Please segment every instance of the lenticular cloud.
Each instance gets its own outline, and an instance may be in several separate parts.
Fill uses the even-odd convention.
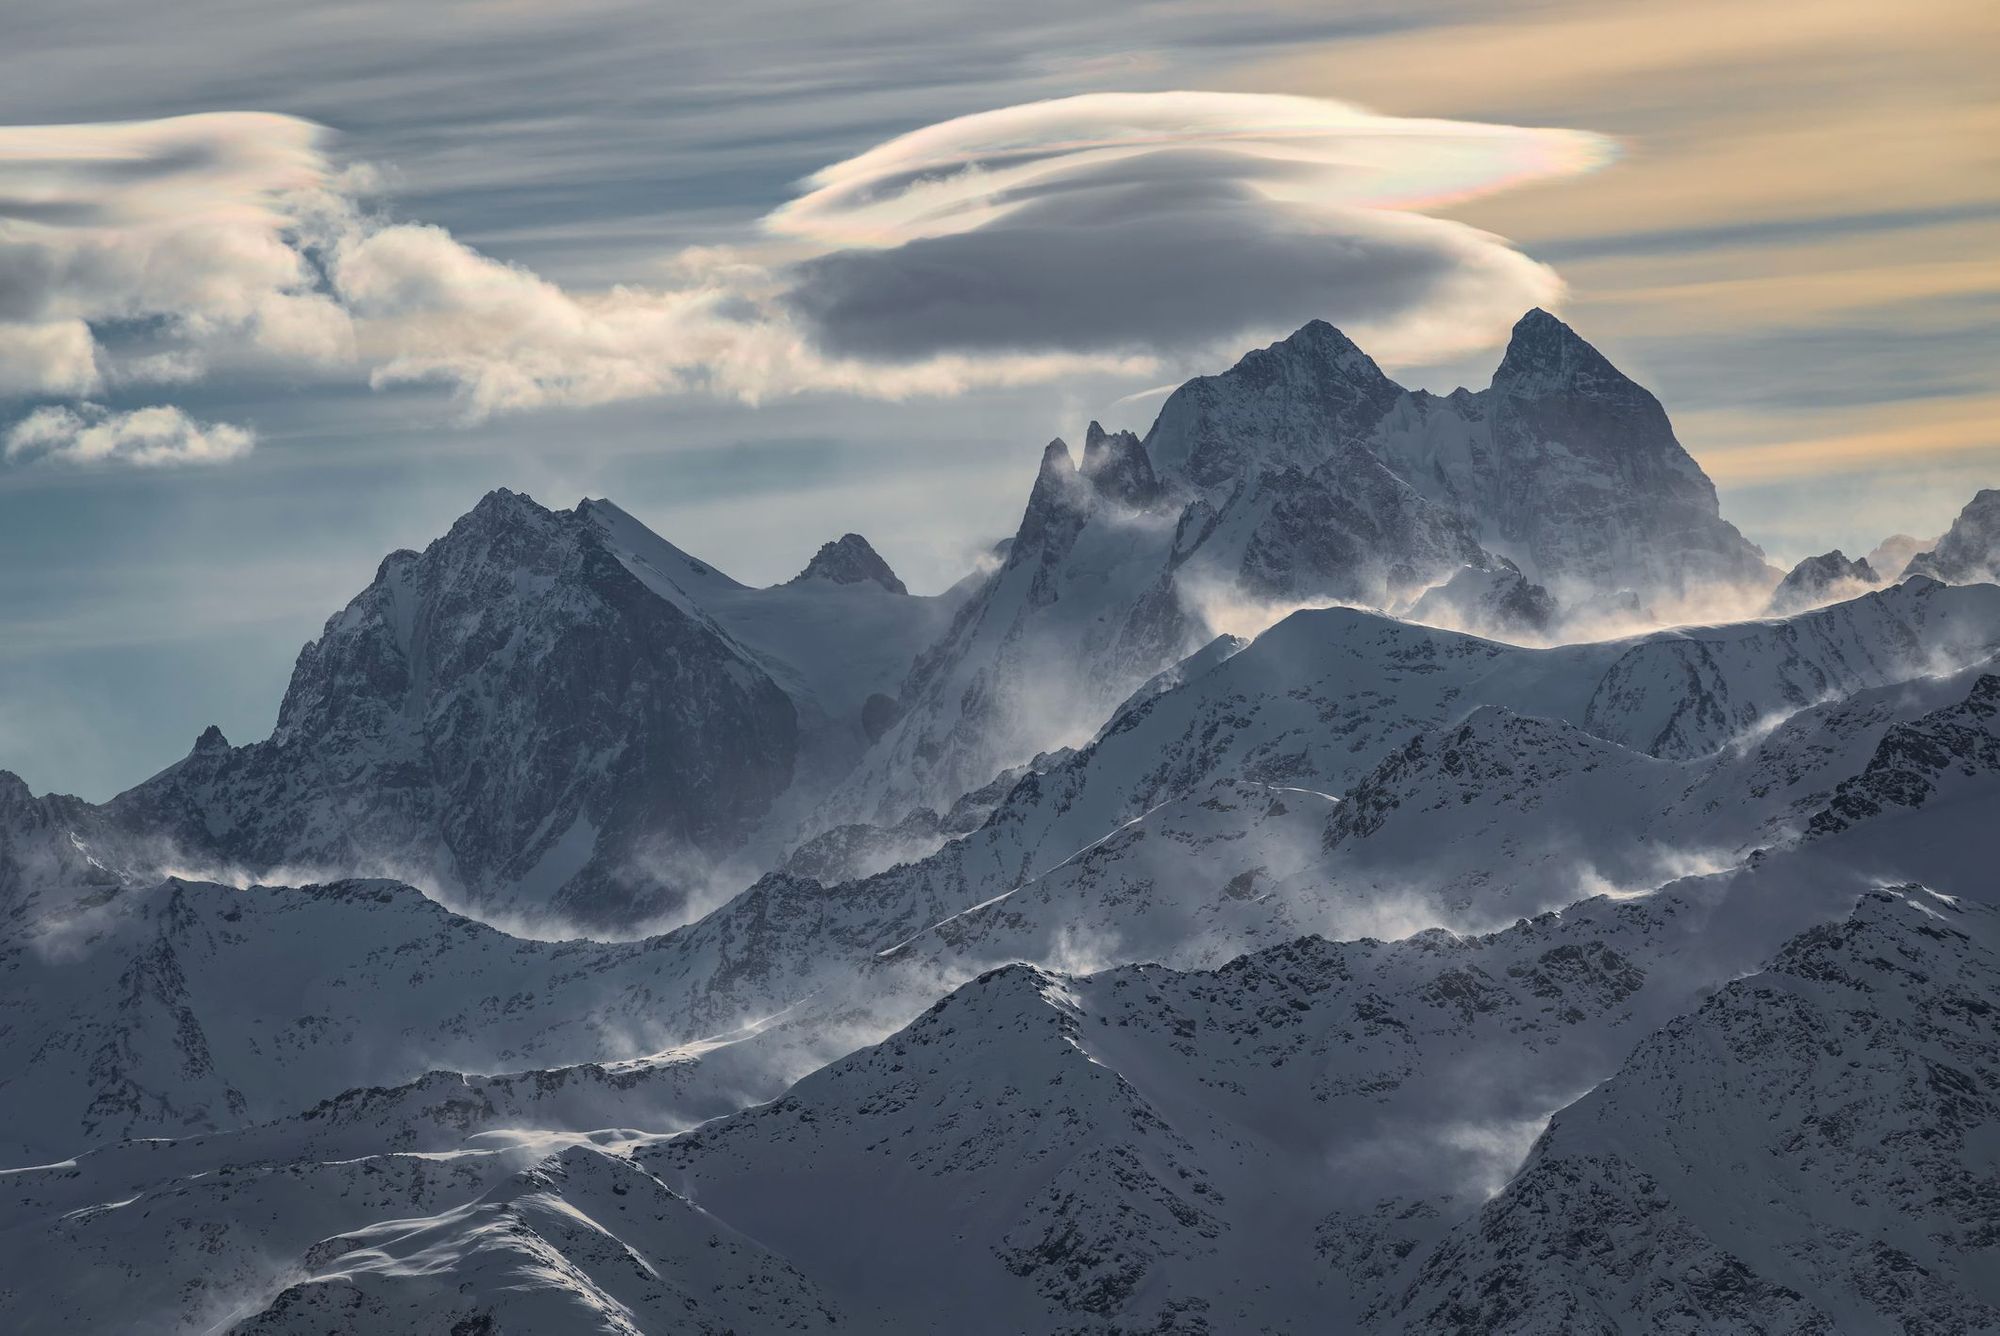
[[[1174,92],[1088,95],[957,118],[895,139],[810,177],[808,193],[767,217],[767,230],[826,248],[801,264],[789,300],[823,345],[837,353],[886,359],[919,358],[941,349],[990,353],[1045,348],[1199,357],[1324,316],[1399,362],[1442,358],[1493,342],[1523,308],[1552,304],[1562,290],[1558,277],[1489,233],[1415,213],[1538,178],[1585,171],[1610,159],[1611,142],[1592,133],[1381,116],[1344,103],[1292,96]]]
[[[1384,116],[1338,101],[1297,96],[1183,91],[1090,94],[964,116],[903,135],[811,176],[809,192],[767,216],[769,231],[840,246],[888,246],[983,226],[1032,200],[1102,179],[1121,184],[1145,178],[1149,158],[1170,164],[1160,176],[1175,176],[1180,154],[1198,150],[1215,169],[1250,183],[1268,200],[1315,206],[1418,209],[1467,200],[1527,181],[1588,171],[1611,160],[1613,141],[1588,132]]]
[[[428,380],[451,386],[465,416],[665,394],[708,393],[751,399],[816,390],[891,398],[1100,372],[1140,375],[1323,316],[1345,325],[1395,362],[1445,356],[1497,340],[1520,309],[1553,302],[1558,277],[1494,236],[1420,211],[1533,179],[1583,172],[1609,159],[1610,141],[1588,133],[1380,116],[1343,103],[1289,96],[1171,92],[1089,95],[963,116],[895,138],[812,175],[798,197],[746,225],[744,246],[663,255],[664,284],[577,292],[464,245],[439,227],[384,218],[361,206],[371,176],[332,159],[324,129],[293,117],[235,112],[120,125],[0,127],[0,395],[72,397],[271,364],[382,384]]]

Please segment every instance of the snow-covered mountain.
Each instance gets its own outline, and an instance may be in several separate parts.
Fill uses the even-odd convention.
[[[1359,693],[1434,676],[1417,666],[1478,655],[1484,672],[1442,687],[1448,702],[1507,690],[1515,707],[1571,703],[1583,713],[1600,693],[1565,672],[1595,672],[1689,639],[1732,674],[1626,674],[1621,707],[1649,719],[1689,711],[1641,701],[1638,685],[1726,687],[1726,700],[1803,681],[1800,672],[1862,675],[1983,642],[1987,594],[1922,581],[1780,623],[1543,652],[1340,611],[1306,615],[1152,696],[1090,748],[1023,778],[981,829],[915,866],[837,888],[773,877],[701,923],[645,944],[523,943],[380,882],[304,891],[174,885],[112,898],[10,954],[9,995],[38,998],[40,1028],[10,1024],[8,1068],[47,1105],[24,1161],[53,1160],[62,1125],[138,1113],[177,1141],[126,1143],[8,1177],[7,1253],[52,1282],[3,1296],[16,1323],[115,1330],[156,1313],[196,1329],[224,1315],[253,1329],[412,1330],[517,1311],[526,1330],[671,1329],[681,1313],[742,1331],[825,1321],[830,1314],[874,1329],[924,1331],[969,1293],[992,1329],[1120,1330],[1200,1317],[1214,1331],[1256,1322],[1287,1330],[1301,1312],[1354,1322],[1421,1306],[1454,1254],[1431,1264],[1556,1108],[1615,1068],[1641,1036],[1773,953],[1787,935],[1841,914],[1877,877],[1884,847],[1976,853],[1966,814],[2000,793],[2000,776],[1954,772],[1933,802],[1861,814],[1790,851],[1639,899],[1602,899],[1488,935],[1329,944],[1303,916],[1346,907],[1399,938],[1425,921],[1372,886],[1352,897],[1352,860],[1372,840],[1380,865],[1434,880],[1436,870],[1393,851],[1450,847],[1537,875],[1521,839],[1559,815],[1644,814],[1705,772],[1734,775],[1725,808],[1748,796],[1793,813],[1811,795],[1867,772],[1898,730],[1966,741],[1961,716],[1980,722],[1992,678],[1918,676],[1794,711],[1784,723],[1703,755],[1651,756],[1555,716],[1540,720],[1494,702],[1390,749],[1344,803],[1306,787],[1228,775],[1234,746],[1206,760],[1201,787],[1101,836],[991,904],[980,875],[1084,809],[1105,824],[1094,787],[1127,737],[1229,703],[1253,730],[1288,723],[1279,706],[1343,663]],[[677,1022],[772,996],[797,979],[800,1006],[735,1033],[685,1043]],[[675,1137],[691,1124],[774,1093],[769,1082],[834,1059],[777,1103]],[[944,988],[973,980],[881,1048],[838,1058]],[[1845,663],[1844,639],[1872,626],[1903,654]],[[1897,810],[1931,822],[1921,833],[1856,845]],[[1551,904],[1583,888],[1544,863]],[[512,1076],[418,1075],[386,1086],[393,1071],[519,1071]],[[1358,654],[1379,656],[1375,688],[1353,679]],[[897,937],[929,905],[956,911]]]
[[[1784,578],[1773,593],[1766,609],[1767,615],[1780,616],[1856,596],[1881,583],[1881,578],[1865,558],[1851,562],[1837,549],[1800,561]]]
[[[843,534],[782,586],[745,587],[601,500],[560,512],[496,491],[423,553],[400,552],[301,655],[271,739],[236,748],[211,729],[182,762],[101,806],[0,781],[0,1327],[27,1331],[306,1332],[1227,1331],[1978,1331],[2000,1324],[1990,1267],[2000,1039],[1993,1022],[2000,787],[2000,588],[1980,565],[1988,491],[1897,585],[1835,552],[1779,576],[1729,524],[1655,401],[1552,316],[1529,313],[1487,391],[1408,393],[1324,323],[1176,390],[1146,438],[1090,424],[1080,455],[1049,445],[1015,536],[946,595],[913,596],[863,537]],[[1705,605],[1765,615],[1587,640]],[[626,940],[543,939],[575,922]]]
[[[1886,729],[1864,769],[1839,783],[1826,807],[1812,817],[1809,828],[1815,834],[1831,834],[1894,809],[1914,809],[1973,787],[2000,770],[2000,675],[1981,672],[1963,698]]]
[[[908,589],[862,535],[848,533],[821,546],[801,573],[793,579],[792,584],[815,579],[841,584],[874,583],[895,594],[906,594]]]
[[[1558,619],[1558,606],[1546,589],[1530,582],[1516,567],[1504,561],[1493,569],[1463,567],[1444,582],[1426,591],[1404,614],[1409,620],[1508,639],[1544,635],[1553,629]]]
[[[1514,1169],[1553,1111],[1675,1036],[1706,993],[1751,994],[1737,1009],[1747,1025],[1792,1023],[1757,990],[1828,935],[1866,885],[1832,853],[1684,883],[1642,900],[1599,899],[1479,938],[1429,931],[1399,942],[1291,940],[1209,971],[1124,967],[1085,977],[1014,964],[972,981],[881,1044],[834,1063],[775,1101],[682,1134],[480,1135],[455,1146],[442,1118],[395,1153],[354,1159],[350,1139],[366,1101],[216,1143],[139,1143],[10,1177],[14,1241],[39,1258],[104,1259],[155,1285],[174,1279],[206,1315],[226,1307],[254,1324],[311,1321],[315,1331],[397,1330],[518,1310],[527,1330],[559,1330],[628,1313],[633,1330],[674,1329],[660,1304],[700,1277],[719,1299],[757,1302],[760,1331],[829,1311],[870,1330],[1134,1330],[1172,1321],[1214,1331],[1377,1319],[1384,1329],[1459,1330],[1394,1315],[1428,1312],[1463,1264],[1459,1242],[1534,1177]],[[1993,986],[1988,959],[1971,959],[1931,1006],[1946,1032],[1903,1035],[1882,1053],[1905,1073],[1931,1071],[1930,1046],[1955,1044],[1963,1072],[1991,1023],[1962,1004]],[[16,1313],[131,1313],[131,1298],[114,1287],[76,1287]],[[1780,1053],[1815,1061],[1816,1035],[1784,1048],[1734,1048],[1774,1091],[1794,1078],[1769,1066]],[[1644,1091],[1618,1130],[1634,1146],[1653,1145],[1646,1121],[1678,1103]],[[1689,1058],[1675,1075],[1759,1111],[1755,1097]],[[1615,1184],[1603,1211],[1571,1217],[1592,1231],[1625,1228]],[[1976,1105],[1961,1139],[1931,1154],[1940,1170],[1983,1137]],[[1618,1081],[1558,1117],[1537,1159],[1595,1102]],[[1560,1287],[1623,1294],[1624,1270]],[[1700,1128],[1672,1137],[1702,1167]],[[1882,972],[1880,945],[1862,941],[1851,954]],[[1888,1292],[1889,1312],[1927,1312]],[[484,1093],[434,1082],[468,1104]],[[1844,931],[1870,923],[1867,900]],[[1911,958],[1915,986],[1933,972]],[[1570,1260],[1586,1272],[1596,1248]]]
[[[261,870],[279,866],[409,868],[408,877],[504,907],[547,905],[601,922],[650,909],[678,880],[642,867],[722,855],[789,784],[803,745],[799,710],[751,652],[689,599],[671,598],[673,570],[648,581],[606,543],[588,508],[557,514],[513,493],[495,491],[424,553],[392,553],[372,583],[301,654],[269,741],[235,749],[211,734],[188,758],[113,802],[126,825],[163,832],[191,861]],[[726,578],[688,564],[686,573],[713,582]]]
[[[1983,489],[1974,496],[1932,550],[1912,555],[1904,569],[1907,574],[1928,576],[1951,583],[1988,582],[2000,579],[2000,489]]]
[[[11,988],[49,1002],[1,1034],[21,1088],[41,1092],[17,1153],[41,1156],[127,1134],[181,1134],[282,1116],[352,1086],[406,1083],[432,1068],[481,1072],[689,1055],[655,1090],[657,1117],[677,1126],[765,1095],[994,965],[1021,958],[1073,969],[1146,959],[1200,967],[1310,931],[1339,936],[1506,923],[1607,886],[1630,892],[1797,839],[1905,726],[1936,732],[1936,713],[1978,695],[1975,679],[1926,676],[1952,660],[1986,661],[2000,646],[2000,589],[1914,582],[1798,618],[1549,650],[1522,649],[1343,609],[1298,613],[1247,647],[1133,706],[1091,746],[1020,778],[980,826],[920,859],[837,885],[776,873],[680,931],[629,945],[527,942],[458,918],[407,889],[375,883],[299,891],[171,883],[34,925],[4,957]],[[327,977],[310,964],[331,941],[346,968]]]
[[[861,824],[897,832],[843,837],[881,853],[803,868],[849,875],[923,852],[967,825],[922,820],[1043,754],[1087,741],[1133,693],[1233,626],[1256,629],[1298,604],[1409,604],[1420,619],[1479,632],[1549,639],[1563,609],[1538,580],[1636,599],[1680,600],[1689,580],[1740,581],[1764,571],[1754,551],[1715,515],[1713,490],[1675,441],[1658,404],[1552,316],[1525,316],[1488,390],[1439,398],[1403,391],[1341,333],[1320,322],[1170,395],[1146,440],[1090,424],[1080,459],[1052,443],[999,567],[935,598],[915,598],[860,535],[827,543],[788,585],[753,590],[676,548],[606,501],[553,512],[506,490],[493,493],[422,553],[392,553],[369,586],[301,654],[270,739],[235,748],[211,730],[184,760],[94,812],[34,821],[67,830],[36,857],[61,863],[68,834],[130,886],[170,873],[238,881],[397,876],[482,912],[621,930],[692,915],[752,881],[802,839]]]
[[[945,626],[957,596],[911,598],[877,557],[867,579],[848,578],[874,553],[853,535],[824,551],[800,581],[753,590],[672,547],[606,501],[553,512],[504,489],[491,494],[424,552],[392,553],[369,586],[301,653],[270,739],[235,748],[211,728],[184,760],[69,824],[100,862],[152,880],[166,870],[229,879],[384,874],[418,882],[480,910],[624,928],[719,896],[750,879],[772,848],[754,848],[760,830],[789,829],[784,804],[806,805],[867,746],[870,701],[886,702],[919,650]]]
[[[1468,520],[1481,542],[1564,599],[1629,588],[1648,601],[1702,603],[1731,588],[1765,589],[1776,574],[1733,526],[1720,519],[1713,485],[1676,439],[1662,406],[1556,317],[1538,309],[1521,318],[1488,390],[1438,397],[1404,393],[1374,430],[1379,455],[1401,476]]]
[[[2000,1277],[1991,1266],[2000,1147],[2000,1034],[1991,1000],[2000,984],[2000,925],[1993,910],[1909,886],[1869,893],[1846,919],[1802,933],[1757,973],[1726,985],[1696,1011],[1645,1040],[1611,1079],[1559,1114],[1506,1190],[1457,1228],[1381,1311],[1384,1329],[1423,1332],[1509,1331],[1966,1332],[2000,1329]]]
[[[1718,512],[1713,486],[1676,440],[1661,405],[1556,318],[1537,310],[1520,321],[1489,389],[1440,397],[1402,389],[1341,332],[1321,321],[1169,395],[1145,440],[1090,424],[1080,464],[1060,441],[1048,448],[1026,512],[1001,567],[905,684],[898,724],[831,804],[823,823],[892,823],[1052,746],[1080,742],[1134,687],[1219,634],[1258,630],[1295,606],[1403,607],[1423,598],[1421,619],[1472,631],[1546,639],[1564,604],[1596,623],[1622,595],[1618,624],[1643,626],[1649,607],[1761,606],[1778,575]]]

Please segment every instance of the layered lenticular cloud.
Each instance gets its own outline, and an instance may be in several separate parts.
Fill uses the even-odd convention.
[[[69,398],[270,365],[383,385],[421,380],[450,386],[465,416],[685,392],[753,399],[810,391],[893,398],[1051,379],[1085,370],[1140,376],[1324,316],[1400,361],[1442,357],[1497,340],[1522,309],[1554,300],[1558,278],[1499,239],[1416,210],[1606,162],[1610,142],[1586,133],[1385,117],[1327,100],[1242,94],[1091,94],[967,116],[903,135],[813,175],[799,197],[746,226],[743,247],[662,254],[665,283],[577,292],[472,249],[434,225],[389,220],[363,207],[371,177],[334,161],[325,129],[292,117],[234,112],[132,124],[0,128],[0,396]],[[146,462],[227,457],[227,439],[188,435],[189,448],[107,449],[108,420],[65,408],[98,458]]]
[[[828,248],[804,264],[789,298],[823,344],[836,351],[880,358],[918,358],[938,349],[985,352],[1046,348],[1191,355],[1327,317],[1394,361],[1438,359],[1489,343],[1525,308],[1552,303],[1561,290],[1556,275],[1485,232],[1412,213],[1543,177],[1586,171],[1610,159],[1611,141],[1584,132],[1388,117],[1329,100],[1273,95],[1174,92],[1086,95],[957,118],[901,137],[814,175],[809,193],[769,215],[767,229]]]
[[[1614,142],[1587,132],[1386,116],[1328,99],[1280,95],[1186,92],[1088,94],[959,117],[904,135],[812,175],[809,192],[766,217],[768,230],[834,245],[882,247],[979,228],[1036,199],[1097,183],[1126,184],[1153,175],[1142,164],[1160,155],[1171,165],[1190,152],[1272,200],[1311,206],[1418,209],[1468,200],[1518,183],[1590,170],[1610,160]]]

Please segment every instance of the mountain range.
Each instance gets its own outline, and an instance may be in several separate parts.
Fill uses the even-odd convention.
[[[47,794],[0,770],[1,1094],[0,1320],[19,1331],[504,1332],[1975,1331],[2000,1327],[1990,1255],[2000,1191],[2000,900],[1991,889],[2000,760],[2000,492],[1981,491],[1946,535],[1776,568],[1730,524],[1658,402],[1554,316],[1523,317],[1487,389],[1438,396],[1401,387],[1324,322],[1173,391],[1145,436],[1100,427],[1045,449],[1015,534],[945,593],[913,595],[863,536],[843,534],[782,585],[747,587],[600,499],[560,511],[496,490],[422,552],[399,551],[300,654],[270,738],[237,747],[210,728],[183,760],[101,805]]]

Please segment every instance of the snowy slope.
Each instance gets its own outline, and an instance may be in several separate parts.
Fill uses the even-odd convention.
[[[0,954],[7,995],[31,1000],[0,1025],[0,1092],[9,1106],[6,1158],[15,1163],[65,1154],[124,1135],[177,1135],[235,1127],[304,1109],[347,1088],[409,1081],[433,1068],[493,1072],[652,1056],[702,1037],[689,1018],[689,958],[671,938],[628,944],[526,941],[450,913],[405,885],[355,882],[299,889],[169,882],[7,941]]]
[[[839,1326],[837,1315],[802,1277],[749,1240],[734,1233],[623,1157],[578,1145],[514,1176],[467,1203],[427,1218],[388,1221],[316,1244],[306,1258],[309,1274],[231,1330],[244,1333],[316,1335],[330,1331],[461,1331],[596,1332],[616,1336],[638,1331],[672,1331],[718,1335],[750,1331],[825,1331]]]
[[[1912,809],[1982,791],[2000,769],[2000,675],[1981,673],[1961,698],[1914,719],[1897,723],[1884,732],[1865,768],[1838,784],[1826,808],[1812,816],[1808,829],[1815,835],[1833,834],[1896,809]]]
[[[1833,823],[1827,804],[1853,802],[1862,821],[1882,812],[1859,796],[1883,787],[1884,758],[1913,733],[1926,738],[1985,691],[1990,662],[1949,676],[1921,677],[1801,709],[1767,732],[1755,732],[1709,756],[1670,761],[1611,743],[1570,724],[1485,705],[1463,720],[1420,733],[1355,787],[1327,824],[1324,853],[1305,874],[1308,883],[1337,888],[1345,919],[1368,905],[1395,904],[1405,913],[1459,926],[1492,924],[1561,904],[1586,889],[1644,890],[1684,874],[1733,866],[1758,849],[1782,847]],[[1952,753],[1968,777],[1989,774],[1994,765],[1967,734]]]
[[[1052,445],[998,569],[937,598],[914,598],[859,535],[829,543],[797,581],[753,590],[668,543],[605,500],[555,512],[497,490],[423,553],[392,553],[371,585],[302,653],[271,739],[240,748],[207,733],[187,759],[120,797],[84,838],[127,885],[184,872],[235,881],[396,875],[489,915],[548,916],[626,932],[658,918],[685,918],[776,865],[798,840],[860,821],[894,828],[918,808],[942,809],[1043,752],[1088,741],[1135,691],[1234,624],[1254,630],[1298,603],[1402,604],[1441,584],[1430,601],[1483,630],[1547,622],[1553,608],[1495,553],[1520,552],[1530,571],[1618,588],[1678,590],[1690,572],[1757,566],[1752,550],[1714,515],[1713,491],[1675,441],[1656,403],[1550,316],[1525,317],[1489,391],[1437,400],[1404,392],[1339,332],[1319,322],[1171,395],[1146,440],[1090,425],[1080,460]]]
[[[8,1253],[66,1277],[33,1293],[86,1329],[117,1329],[139,1300],[201,1314],[274,1305],[273,1317],[336,1331],[401,1330],[476,1313],[526,1276],[549,1331],[622,1307],[640,1330],[659,1330],[658,1295],[681,1296],[687,1239],[750,1240],[779,1259],[787,1313],[826,1304],[874,1329],[926,1330],[969,1293],[997,1331],[1205,1317],[1216,1331],[1313,1312],[1359,1314],[1511,1170],[1547,1113],[1613,1070],[1637,1037],[1757,963],[1794,930],[1837,914],[1879,877],[1871,858],[1960,842],[1975,887],[1990,863],[1965,815],[1992,787],[1916,809],[1930,825],[1857,849],[1882,817],[1732,873],[1629,902],[1602,900],[1477,939],[1430,931],[1397,943],[1289,941],[1207,974],[1127,967],[1089,978],[1012,968],[992,1005],[933,1013],[884,1047],[835,1064],[777,1104],[663,1145],[711,1065],[754,1052],[767,1035],[802,1043],[825,1028],[782,1020],[741,1041],[684,1046],[682,1056],[493,1078],[433,1074],[404,1089],[362,1090],[273,1124],[225,1135],[116,1147],[9,1179]],[[1338,807],[1286,790],[1224,784],[1201,798],[1170,804],[1000,902],[946,921],[876,964],[861,995],[917,997],[943,973],[1017,952],[1138,958],[1158,946],[1192,958],[1292,926],[1260,879],[1223,875],[1251,852],[1298,845]],[[702,958],[722,991],[771,977],[740,937],[712,956],[689,955],[688,933],[633,947],[515,943],[526,964],[490,952],[495,933],[427,908],[445,927],[433,948],[343,951],[394,966],[352,976],[367,1000],[329,1008],[347,980],[280,997],[239,986],[238,1010],[327,1018],[326,1043],[301,1046],[317,1065],[358,1060],[339,1038],[397,1033],[470,1051],[490,1025],[538,1062],[576,1038],[561,1021],[589,1015],[600,1052],[648,1016],[690,1009],[669,979]],[[508,1181],[542,1153],[583,1142],[629,1152],[707,1215],[684,1229],[636,1233],[604,1213],[637,1193],[655,1217],[683,1206],[614,1166],[578,1201],[536,1179]],[[254,910],[281,892],[179,887],[173,957],[206,979],[225,978],[268,954],[199,956],[200,890],[211,891],[250,943],[270,937]],[[467,983],[443,942],[458,937],[483,947],[471,968],[492,999],[425,1028],[418,1019]],[[251,1015],[199,1029],[211,1050],[284,1052],[272,1026]],[[421,900],[357,886],[329,899],[343,909]],[[129,1267],[131,1301],[73,1267]],[[308,916],[295,951],[330,940],[329,925]],[[311,971],[279,953],[268,964],[289,985]],[[1150,934],[1092,943],[1089,935],[1128,925]],[[506,980],[548,969],[546,992]],[[822,903],[820,944],[840,941]],[[832,1221],[882,1220],[862,1235]],[[591,1125],[634,1131],[577,1136]]]
[[[1657,403],[1552,316],[1529,314],[1487,391],[1413,395],[1324,323],[1173,393],[1146,439],[1090,425],[1080,457],[1054,442],[998,564],[938,598],[914,597],[858,534],[829,543],[787,585],[748,588],[594,499],[562,512],[498,491],[424,553],[400,553],[302,655],[272,739],[236,748],[211,729],[183,762],[101,807],[0,778],[0,1165],[0,1326],[21,1330],[878,1331],[1985,1329],[2000,1303],[1979,1263],[1994,1174],[1991,871],[2000,852],[2000,586],[1975,582],[1985,492],[1907,582],[1848,599],[1846,559],[1804,563],[1777,596],[1793,614],[1562,645],[1581,617],[1677,616],[1704,599],[1761,609],[1778,576],[1726,522]],[[637,941],[537,940],[552,912],[632,934],[655,913],[682,926]]]
[[[1128,967],[1082,978],[1016,965],[978,979],[889,1039],[804,1080],[781,1100],[635,1152],[667,1181],[786,1257],[874,1330],[922,1331],[948,1319],[960,1330],[1133,1330],[1174,1319],[1204,1330],[1295,1329],[1305,1315],[1337,1324],[1365,1303],[1368,1287],[1328,1276],[1321,1249],[1385,1198],[1430,1203],[1440,1231],[1507,1178],[1548,1114],[1610,1071],[1631,1041],[1772,950],[1797,927],[1840,914],[1856,891],[1814,886],[1825,866],[1694,882],[1647,903],[1598,901],[1478,939],[1428,932],[1398,943],[1298,941],[1253,954],[1211,973]]]
[[[1714,488],[1679,444],[1657,399],[1622,374],[1562,321],[1537,309],[1522,317],[1488,389],[1444,396],[1405,394],[1375,431],[1377,453],[1403,477],[1466,518],[1487,548],[1512,560],[1565,603],[1626,588],[1649,604],[1703,603],[1741,587],[1762,594],[1777,577],[1756,549],[1719,516]]]
[[[1785,1332],[1969,1332],[2000,1328],[2000,1277],[1991,1266],[2000,1153],[2000,1032],[1990,1000],[2000,986],[2000,925],[1993,910],[1910,886],[1870,893],[1846,920],[1803,933],[1758,973],[1735,982],[1640,1046],[1612,1079],[1560,1114],[1508,1189],[1454,1232],[1382,1313],[1385,1330],[1437,1332],[1678,1331]]]
[[[659,597],[625,568],[577,512],[549,512],[523,496],[496,490],[425,552],[392,554],[373,583],[302,652],[271,739],[243,748],[209,747],[113,801],[111,814],[128,828],[161,832],[181,847],[184,868],[246,869],[253,876],[280,866],[400,874],[465,900],[515,911],[547,907],[604,922],[669,907],[688,887],[669,870],[676,857],[698,862],[724,853],[789,783],[801,743],[797,708],[750,654],[697,609]]]
[[[1964,508],[1945,535],[1938,539],[1934,548],[1911,556],[1904,569],[1904,575],[1923,575],[1953,583],[2000,580],[2000,489],[1982,489]]]
[[[1150,959],[1203,965],[1290,933],[1502,923],[1610,886],[1637,890],[1687,870],[1724,865],[1800,826],[1864,766],[1890,727],[1950,702],[1926,686],[1817,711],[1748,745],[1685,758],[1605,745],[1628,719],[1708,717],[1681,694],[1696,686],[1760,718],[1831,681],[1863,684],[1993,639],[1986,619],[1998,590],[1913,583],[1792,621],[1545,652],[1519,649],[1343,610],[1298,615],[1203,674],[1136,707],[1088,749],[1020,780],[985,824],[919,861],[830,887],[796,876],[772,875],[683,930],[628,946],[526,942],[459,919],[412,893],[382,884],[246,893],[182,882],[122,896],[19,937],[3,957],[11,981],[47,1003],[0,1034],[19,1074],[43,1094],[20,1134],[27,1153],[64,1153],[113,1135],[219,1129],[295,1111],[350,1086],[405,1082],[432,1068],[485,1072],[643,1057],[753,1025],[825,993],[762,1045],[777,1052],[747,1084],[719,1062],[673,1097],[676,1117],[715,1111],[713,1081],[754,1098],[901,1019],[985,966],[1016,958],[1068,964]],[[1708,676],[1633,670],[1660,648],[1711,664]],[[1870,627],[1902,655],[1855,655],[1848,641]],[[880,953],[923,936],[902,967],[884,974]],[[332,942],[345,968],[330,978],[316,967]],[[1350,814],[1331,799],[1360,785]]]

